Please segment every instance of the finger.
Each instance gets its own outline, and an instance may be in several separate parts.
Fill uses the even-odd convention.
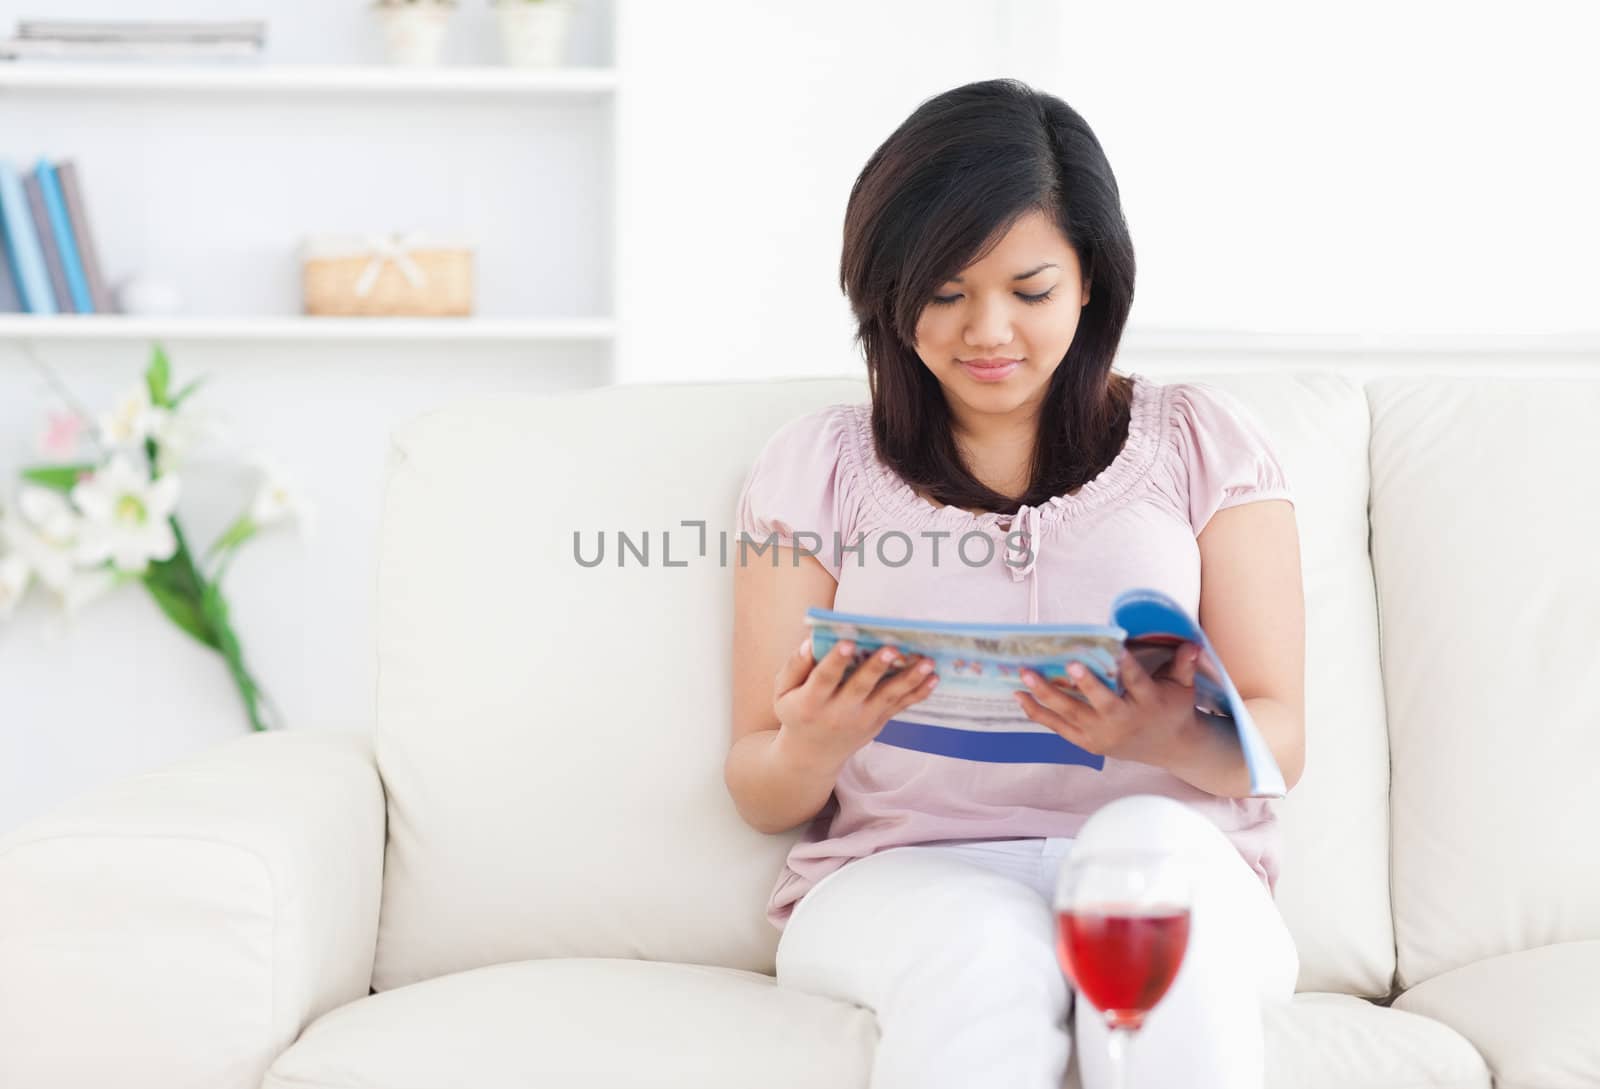
[[[925,699],[936,689],[940,679],[937,673],[930,673],[923,682],[914,687],[895,709],[896,713]]]
[[[1198,660],[1202,650],[1198,644],[1188,643],[1181,650],[1175,666],[1171,673],[1172,678],[1185,686],[1190,687],[1194,686]]]
[[[1035,700],[1043,706],[1064,715],[1070,715],[1074,708],[1082,708],[1083,701],[1075,698],[1067,691],[1068,681],[1062,678],[1048,678],[1034,670],[1024,668],[1019,671],[1022,680]]]
[[[1101,713],[1111,713],[1123,698],[1101,681],[1094,671],[1077,662],[1067,665],[1067,673],[1070,681],[1094,710]]]
[[[861,663],[840,690],[842,695],[854,701],[864,703],[870,698],[878,683],[893,663],[904,660],[904,656],[895,647],[885,646],[877,649]]]
[[[819,697],[825,700],[833,694],[855,653],[855,643],[850,640],[840,640],[822,658],[818,659],[806,684],[814,686]]]
[[[1134,654],[1125,650],[1118,660],[1118,664],[1123,685],[1130,699],[1135,702],[1146,701],[1157,694],[1155,682]]]
[[[1042,704],[1028,692],[1016,692],[1015,699],[1023,713],[1031,720],[1049,728],[1081,748],[1092,751],[1089,735],[1083,728],[1068,717]]]
[[[780,667],[775,679],[775,696],[780,697],[803,683],[813,668],[810,635],[802,641],[797,651],[789,656]]]
[[[881,731],[896,715],[929,697],[938,684],[938,674],[931,674],[895,701],[886,705],[868,704],[866,709],[871,715],[874,731]]]
[[[909,698],[914,702],[925,697],[925,693],[920,691],[930,679],[935,679],[934,662],[925,656],[920,656],[899,673],[883,681],[873,693],[868,701],[871,706],[893,713],[909,703],[904,702]]]

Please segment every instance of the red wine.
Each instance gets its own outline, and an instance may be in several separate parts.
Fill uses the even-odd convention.
[[[1146,1013],[1160,1001],[1171,985],[1181,965],[1189,938],[1190,914],[1186,908],[1158,907],[1144,908],[1110,907],[1058,912],[1057,953],[1062,967],[1084,998],[1105,1014],[1114,1027],[1139,1028]]]

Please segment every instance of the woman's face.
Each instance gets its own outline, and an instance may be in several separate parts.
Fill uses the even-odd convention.
[[[1089,296],[1074,248],[1045,214],[1035,211],[1019,219],[992,252],[943,285],[918,318],[915,348],[922,361],[940,383],[953,413],[970,425],[989,417],[1023,420],[1036,414],[1051,376],[1069,348]],[[1014,361],[987,369],[976,366],[975,361],[995,359]]]

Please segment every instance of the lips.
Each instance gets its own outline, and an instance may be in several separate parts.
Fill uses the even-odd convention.
[[[991,382],[1003,380],[1016,370],[1021,361],[1017,360],[999,358],[997,359],[969,360],[960,361],[963,368],[969,376],[978,381]]]

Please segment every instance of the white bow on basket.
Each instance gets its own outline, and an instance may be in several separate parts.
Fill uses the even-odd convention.
[[[379,234],[368,236],[367,247],[372,256],[355,285],[355,293],[360,297],[366,297],[373,288],[385,262],[392,261],[413,287],[421,287],[426,281],[426,276],[410,255],[409,250],[418,247],[422,236],[417,232],[386,235]]]

